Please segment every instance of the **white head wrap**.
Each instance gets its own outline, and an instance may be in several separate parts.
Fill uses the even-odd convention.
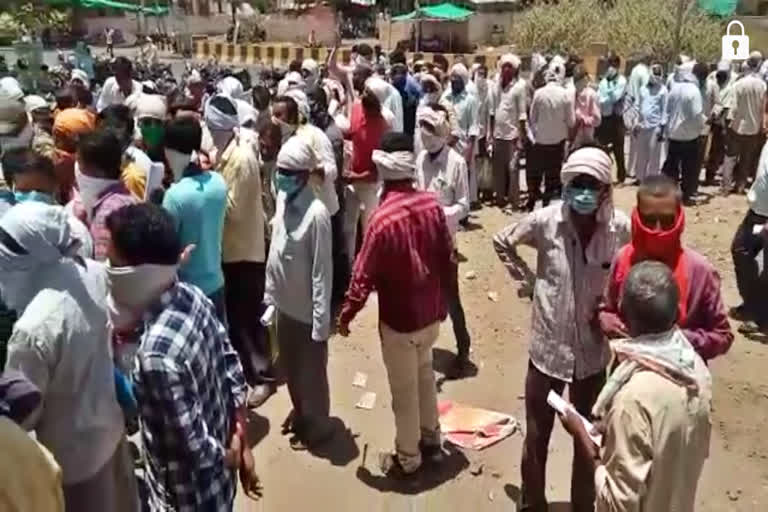
[[[238,122],[239,126],[243,126],[249,122],[257,123],[258,117],[258,110],[249,103],[243,100],[235,99],[235,106],[236,106]]]
[[[383,106],[386,100],[388,99],[390,92],[389,84],[378,76],[372,76],[366,80],[365,87],[371,91],[378,99]]]
[[[186,81],[187,85],[189,85],[203,83],[203,79],[198,70],[194,69],[193,69],[188,76]]]
[[[294,171],[304,170],[308,171],[317,168],[317,161],[315,152],[309,143],[300,137],[292,136],[283,145],[278,153],[276,165],[278,169],[284,169]]]
[[[161,120],[165,120],[167,111],[167,107],[165,97],[162,95],[142,93],[137,97],[135,105],[135,115],[136,119],[148,118],[152,118]]]
[[[433,127],[435,135],[442,137],[448,137],[450,134],[450,126],[447,115],[444,111],[439,110],[435,110],[428,106],[424,106],[419,109],[417,123],[423,122]]]
[[[298,89],[290,89],[284,95],[291,98],[297,103],[299,115],[306,121],[309,121],[310,117],[310,109],[307,96],[304,92]]]
[[[518,56],[510,53],[502,55],[499,62],[499,67],[500,67],[506,64],[511,64],[514,69],[519,69],[521,65],[521,61]]]
[[[438,97],[442,92],[442,86],[439,81],[435,76],[430,73],[422,72],[420,75],[420,81],[422,85],[428,82],[434,85],[437,89]]]
[[[87,74],[84,70],[76,68],[72,70],[70,78],[70,83],[76,79],[82,82],[86,89],[90,89],[90,82],[89,78]]]
[[[413,152],[405,151],[388,152],[381,150],[374,150],[372,154],[372,162],[376,165],[379,175],[385,181],[392,181],[408,179],[413,179],[415,175],[414,156]]]
[[[241,99],[244,95],[244,91],[242,83],[236,78],[232,76],[229,76],[222,79],[217,85],[217,91],[221,94],[229,96],[235,99]]]
[[[0,99],[21,100],[24,96],[23,90],[22,90],[18,81],[12,77],[4,77],[0,79]]]
[[[225,131],[232,130],[239,125],[238,113],[239,113],[237,106],[232,98],[222,95],[218,95],[214,97],[222,97],[231,103],[237,113],[233,114],[226,113],[218,109],[213,103],[212,99],[206,103],[204,111],[204,119],[208,127],[212,130]]]
[[[610,156],[606,152],[599,148],[591,147],[584,147],[571,153],[562,168],[561,173],[561,181],[563,185],[567,185],[580,174],[585,174],[593,177],[603,184],[608,185],[612,185],[612,161]],[[600,206],[597,215],[597,219],[602,222],[607,222],[613,215],[613,210],[612,193],[609,193],[607,197]]]
[[[469,81],[469,72],[464,64],[458,63],[453,66],[450,71],[450,75],[456,75],[460,76],[463,80],[465,84]]]
[[[44,108],[50,109],[50,105],[46,101],[45,99],[40,96],[36,95],[29,95],[24,98],[24,102],[27,113],[30,113],[36,110]]]

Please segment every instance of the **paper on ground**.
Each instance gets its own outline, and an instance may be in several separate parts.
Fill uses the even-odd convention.
[[[365,388],[367,383],[367,378],[368,378],[367,374],[366,374],[362,372],[356,372],[353,381],[352,385],[356,387]]]
[[[354,407],[368,410],[372,410],[374,407],[376,399],[376,393],[372,392],[365,392],[361,397]]]
[[[599,447],[602,445],[602,436],[598,434],[593,434],[594,426],[589,421],[576,411],[572,404],[563,399],[560,395],[551,390],[550,391],[547,398],[548,404],[560,414],[564,414],[566,410],[569,410],[580,418],[591,440]]]
[[[441,429],[447,441],[463,448],[481,450],[490,446],[510,436],[518,430],[518,422],[513,416],[495,411],[477,408],[446,400],[439,402],[438,407]]]

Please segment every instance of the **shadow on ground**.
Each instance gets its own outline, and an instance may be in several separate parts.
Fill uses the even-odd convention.
[[[346,466],[360,455],[360,451],[356,441],[358,434],[353,434],[340,418],[331,416],[330,421],[334,433],[332,438],[328,441],[316,447],[310,448],[309,451],[313,456],[328,460],[333,466]]]
[[[510,499],[512,501],[516,504],[519,504],[521,492],[519,487],[515,485],[511,484],[506,484],[504,487],[505,492]],[[548,504],[548,512],[571,512],[571,507],[570,503],[566,502],[556,502]]]
[[[403,480],[392,479],[380,474],[377,466],[375,470],[377,474],[372,473],[367,467],[361,466],[357,469],[356,476],[363,484],[381,492],[389,492],[408,495],[415,495],[435,488],[453,479],[469,466],[469,461],[461,451],[448,443],[445,448],[446,452],[444,460],[438,465],[426,463],[415,475]],[[370,465],[378,464],[378,457],[374,457],[375,462]]]
[[[474,363],[470,362],[465,370],[464,374],[459,378],[450,377],[450,371],[456,356],[453,352],[437,347],[433,347],[433,370],[442,375],[436,381],[437,390],[441,393],[443,383],[447,380],[460,380],[475,377],[478,373],[478,368]]]

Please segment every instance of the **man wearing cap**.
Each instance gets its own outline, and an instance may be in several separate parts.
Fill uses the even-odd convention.
[[[519,208],[519,172],[517,167],[519,154],[527,137],[526,132],[527,108],[527,91],[525,81],[519,78],[520,58],[512,54],[506,54],[501,57],[499,78],[490,91],[490,128],[489,132],[492,148],[492,161],[496,202],[499,207],[503,207],[510,203],[513,210]]]
[[[164,131],[167,112],[167,105],[164,95],[141,93],[136,97],[135,110],[136,125],[141,135],[142,146],[147,155],[155,162],[163,162],[163,149]]]
[[[450,127],[446,110],[440,105],[434,104],[420,110],[418,121],[424,149],[416,158],[416,184],[419,189],[434,193],[443,208],[447,223],[456,249],[455,237],[460,222],[469,212],[468,174],[466,160],[456,151],[448,146]],[[457,356],[448,373],[449,378],[461,378],[468,372],[470,365],[469,356],[471,339],[467,329],[464,311],[461,302],[457,276],[453,277],[450,287],[446,287],[446,300],[457,344]]]
[[[721,191],[726,195],[732,192],[743,193],[747,183],[747,178],[755,175],[758,159],[762,145],[763,119],[766,108],[766,83],[758,73],[762,59],[762,54],[754,50],[746,62],[746,69],[742,77],[733,84],[733,94],[729,105],[731,122],[728,132],[726,147],[726,156],[722,170]]]
[[[476,95],[469,92],[467,88],[470,83],[468,69],[462,64],[455,64],[451,70],[449,90],[444,93],[443,100],[447,102],[452,106],[455,113],[458,126],[457,141],[454,147],[459,154],[466,160],[469,177],[469,197],[471,202],[475,202],[477,198],[477,177],[474,172],[474,158],[475,148],[479,131],[479,104]]]
[[[384,362],[388,376],[396,425],[395,456],[387,456],[381,463],[387,475],[402,476],[415,473],[421,466],[423,457],[438,461],[441,455],[436,390],[432,362],[432,347],[438,336],[440,323],[446,316],[444,288],[449,288],[456,275],[451,236],[442,207],[433,194],[419,191],[415,185],[413,147],[411,137],[401,133],[389,133],[382,139],[382,149],[374,151],[373,158],[384,182],[380,206],[373,215],[360,252],[339,321],[339,332],[344,336],[349,336],[349,323],[363,307],[369,294],[374,290],[378,293],[380,335]]]
[[[132,79],[132,74],[133,66],[130,60],[123,56],[119,56],[115,60],[112,66],[115,74],[106,80],[103,86],[98,100],[96,106],[96,111],[101,111],[107,106],[113,104],[124,104],[126,99],[133,94],[141,91],[141,84],[137,81]]]
[[[308,185],[310,173],[317,167],[315,152],[303,138],[293,136],[284,143],[277,157],[277,170],[274,181],[277,192],[277,207],[272,226],[272,236],[267,264],[264,303],[276,310],[277,339],[293,409],[283,425],[283,432],[295,434],[290,444],[295,450],[315,446],[329,439],[333,432],[329,419],[330,400],[327,374],[328,346],[332,285],[332,234],[330,214]]]
[[[519,222],[506,227],[493,238],[494,247],[513,279],[527,283],[525,293],[533,296],[532,334],[525,388],[526,430],[521,467],[522,475],[521,510],[546,511],[546,465],[549,441],[554,423],[554,411],[546,402],[550,389],[561,395],[568,384],[570,399],[581,415],[588,416],[602,386],[609,353],[595,318],[613,259],[617,252],[630,238],[630,222],[625,214],[614,208],[612,198],[612,160],[601,148],[585,147],[572,152],[562,169],[563,202],[533,212]],[[595,497],[592,461],[575,452],[571,489],[572,508],[575,512],[592,511]],[[537,268],[533,273],[517,251],[518,245],[528,245],[538,250]]]
[[[542,205],[546,207],[552,199],[558,198],[560,194],[560,169],[564,158],[565,142],[571,129],[574,125],[574,98],[558,81],[559,72],[557,68],[544,71],[546,85],[535,91],[531,105],[529,117],[531,132],[533,136],[533,145],[526,161],[526,175],[529,195],[527,206],[528,211],[532,211],[538,199],[542,198]],[[545,189],[543,198],[541,194],[542,177]]]

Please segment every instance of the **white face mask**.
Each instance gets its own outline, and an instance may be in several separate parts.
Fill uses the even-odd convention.
[[[288,123],[277,118],[273,116],[271,121],[276,124],[280,127],[282,140],[283,143],[289,138],[293,135],[297,128],[297,126]]]
[[[446,142],[444,138],[433,134],[429,133],[422,129],[420,133],[421,133],[422,144],[425,150],[430,154],[434,154],[442,150]]]
[[[111,179],[97,178],[86,175],[81,172],[79,167],[79,163],[75,161],[75,177],[81,199],[89,219],[91,218],[94,206],[103,192],[109,187],[119,182],[119,179]]]
[[[165,156],[172,171],[174,178],[174,182],[178,182],[182,177],[185,169],[187,168],[191,161],[191,155],[183,153],[173,149],[165,148]]]
[[[147,264],[136,266],[114,267],[110,263],[107,267],[108,303],[109,318],[112,326],[118,329],[133,326],[139,319],[144,310],[164,292],[175,280],[179,265],[167,265]]]

